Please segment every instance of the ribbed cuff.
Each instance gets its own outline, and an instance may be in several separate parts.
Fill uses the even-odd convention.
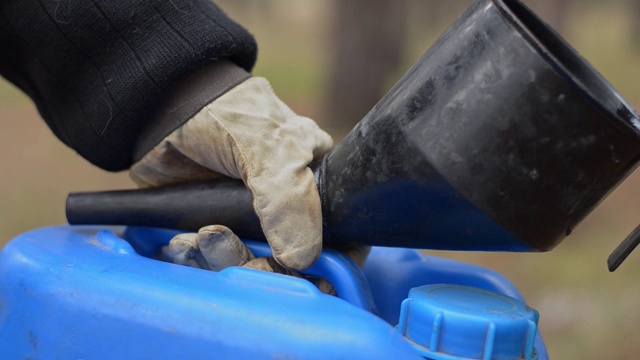
[[[167,136],[186,122],[205,106],[251,76],[247,71],[227,60],[221,60],[194,71],[189,74],[177,84],[166,99],[160,103],[160,107],[154,114],[149,122],[147,128],[142,132],[135,145],[133,153],[133,163],[137,162]]]

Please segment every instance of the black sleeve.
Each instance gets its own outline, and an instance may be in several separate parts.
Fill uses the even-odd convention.
[[[246,30],[231,20],[216,6],[208,0],[56,0],[0,0],[0,74],[20,88],[32,98],[45,121],[60,139],[92,163],[106,170],[115,171],[127,169],[134,160],[137,143],[161,121],[173,122],[168,128],[175,128],[186,120],[154,116],[155,109],[172,96],[177,85],[195,72],[226,60],[247,73],[255,63],[257,49],[254,39]]]

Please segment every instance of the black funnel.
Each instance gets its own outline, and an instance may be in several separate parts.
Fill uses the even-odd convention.
[[[325,160],[323,178],[325,219],[329,239],[346,240],[366,233],[371,243],[443,249],[521,250],[549,250],[557,244],[622,180],[635,168],[640,157],[640,122],[633,111],[600,75],[565,42],[519,1],[480,0],[475,2],[337,147]]]
[[[619,183],[636,167],[640,158],[640,121],[635,113],[601,76],[564,41],[518,0],[478,0],[454,23],[419,61],[324,160],[315,171],[323,204],[324,237],[327,243],[357,242],[385,246],[464,250],[544,251],[554,248]],[[136,191],[98,194],[71,194],[67,207],[70,223],[119,223],[196,229],[217,222],[216,217],[187,224],[196,205],[217,206],[205,203],[208,198],[216,198],[199,184],[197,200],[176,223],[167,222],[172,204],[148,203],[161,219],[160,223],[134,222],[148,217],[144,212],[129,212],[126,199]],[[244,216],[254,229],[257,220]],[[139,209],[142,200],[139,196],[134,202]],[[232,229],[243,235],[242,226]],[[114,212],[102,211],[110,206]]]

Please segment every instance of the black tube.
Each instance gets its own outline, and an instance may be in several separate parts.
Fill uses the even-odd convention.
[[[203,226],[214,224],[223,224],[233,229],[235,233],[244,238],[260,240],[265,240],[259,221],[252,208],[252,196],[240,180],[220,179],[209,181],[167,186],[137,190],[125,190],[98,192],[76,193],[69,194],[66,205],[66,216],[70,224],[105,224],[159,227],[192,231],[196,231]]]

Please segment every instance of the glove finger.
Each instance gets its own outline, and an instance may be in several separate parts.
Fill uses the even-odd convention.
[[[261,225],[276,261],[287,268],[295,270],[304,270],[316,260],[322,248],[322,224],[320,200],[314,176],[307,165],[331,149],[333,142],[330,136],[319,128],[313,120],[297,115],[275,95],[267,81],[263,79],[256,79],[251,85],[254,93],[267,95],[256,97],[266,102],[262,107],[253,107],[254,115],[263,114],[262,124],[269,128],[264,134],[270,134],[267,139],[257,138],[250,141],[255,146],[243,147],[238,143],[234,148],[243,180],[254,196],[254,210],[260,219]],[[251,109],[250,103],[257,100],[252,96],[241,109]]]
[[[201,265],[196,258],[196,254],[199,253],[196,242],[197,233],[184,233],[175,236],[163,250],[164,256],[173,262],[173,263],[198,268],[208,268]]]
[[[253,254],[239,238],[227,227],[220,225],[210,225],[199,230],[196,240],[197,246],[202,257],[207,264],[210,270],[218,271],[231,266],[239,266],[243,265],[254,258]]]
[[[319,160],[333,148],[333,139],[329,134],[318,128],[315,135],[317,139],[316,142],[316,146],[313,151],[314,160]]]
[[[299,119],[307,123],[307,133],[309,137],[313,137],[313,141],[309,147],[313,155],[313,160],[319,160],[332,149],[333,145],[333,140],[331,136],[326,132],[318,127],[318,125],[312,120],[308,118],[304,117],[298,116]]]
[[[288,109],[293,114],[289,117],[290,125],[288,126],[297,126],[300,128],[292,131],[294,133],[303,134],[298,136],[301,141],[298,142],[306,149],[302,151],[309,151],[313,156],[313,160],[317,160],[320,159],[333,148],[333,140],[330,135],[319,127],[315,121],[307,117],[297,115],[286,106],[280,99],[276,98],[281,107]]]
[[[307,151],[310,151],[313,155],[313,160],[317,160],[321,158],[333,148],[333,140],[331,136],[317,125],[317,123],[310,118],[298,115],[292,110],[279,98],[275,94],[269,86],[269,90],[272,95],[273,100],[284,114],[289,126],[291,125],[301,127],[297,132],[304,134],[305,135],[298,137],[305,140],[303,144],[307,147]]]
[[[317,284],[316,285],[317,287],[322,293],[330,295],[337,296],[337,293],[335,289],[331,283],[325,279],[321,278],[323,279],[318,280]]]
[[[277,263],[273,258],[269,257],[262,257],[258,258],[255,258],[247,262],[243,267],[262,271],[276,273],[281,274],[298,277],[302,277],[298,272],[288,269]]]
[[[349,243],[336,246],[332,247],[341,252],[351,259],[360,269],[363,269],[369,254],[371,250],[371,246],[367,245],[360,244],[354,243]]]
[[[285,168],[278,172],[270,169],[257,177],[248,179],[247,183],[254,196],[254,208],[260,220],[262,228],[269,243],[274,257],[280,264],[288,268],[300,271],[309,267],[318,257],[322,249],[322,221],[320,199],[312,171],[304,165],[302,169],[289,169]]]

